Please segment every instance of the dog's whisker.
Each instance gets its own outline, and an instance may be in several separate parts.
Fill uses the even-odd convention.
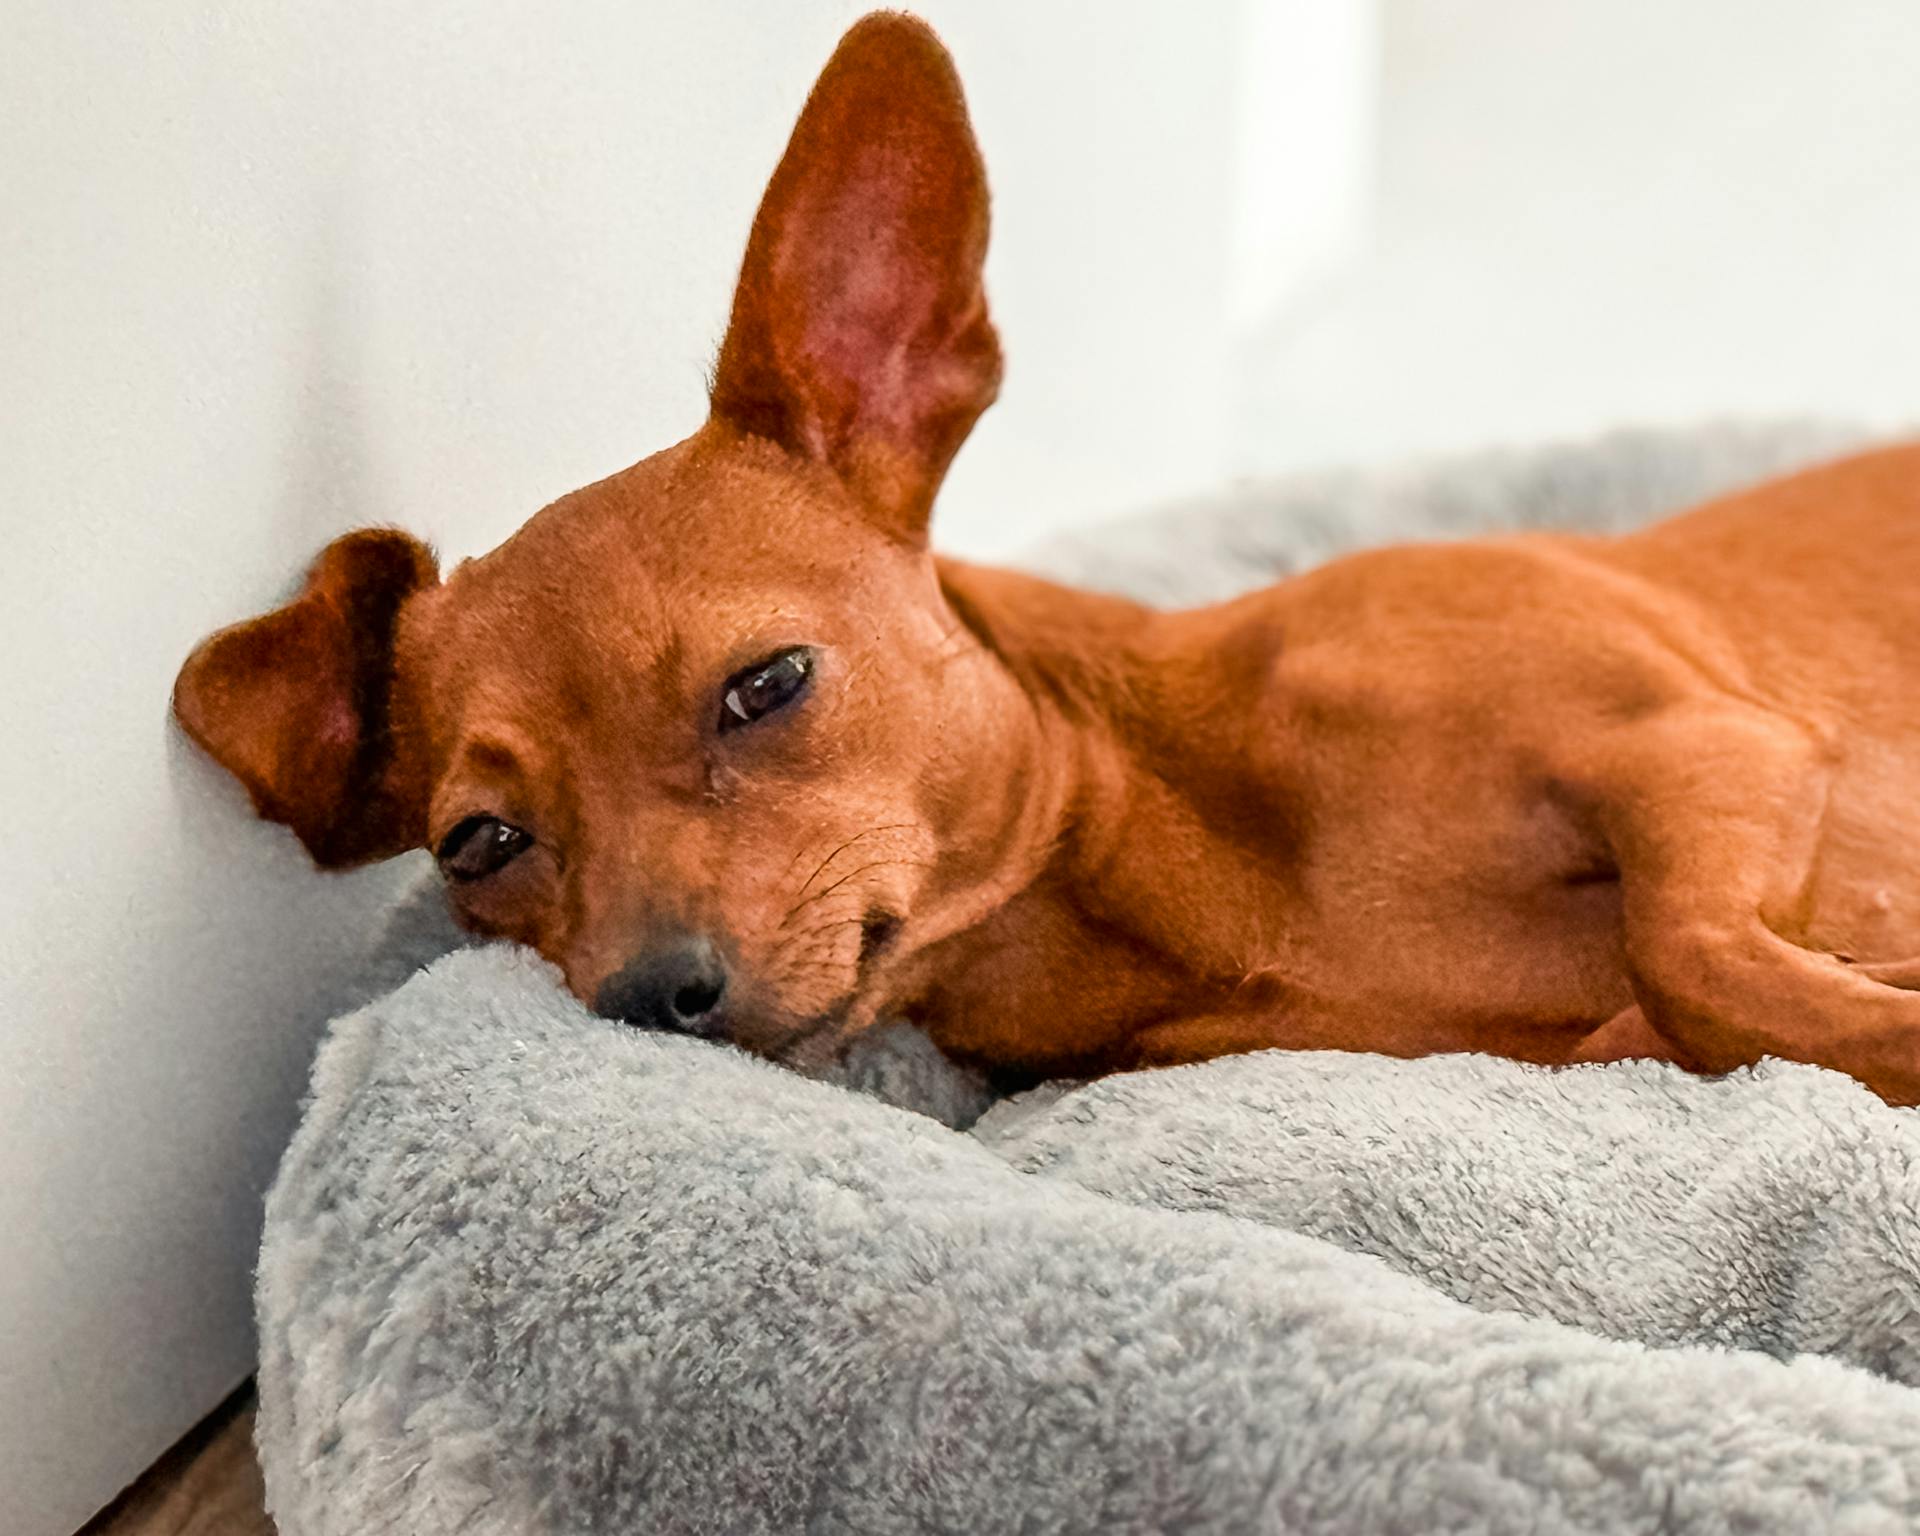
[[[928,869],[936,866],[930,861],[905,859],[884,859],[871,862],[845,874],[828,886],[796,902],[781,920],[778,927],[784,930],[802,913],[832,896],[849,882],[861,876],[883,869]]]
[[[869,828],[856,834],[839,845],[826,856],[803,884],[798,895],[804,896],[815,880],[843,853],[864,840],[890,832],[909,831],[914,829],[912,823],[896,823]]]
[[[933,868],[931,861],[903,859],[885,859],[871,862],[843,875],[808,898],[809,902],[822,900],[855,878],[878,869],[889,868]]]

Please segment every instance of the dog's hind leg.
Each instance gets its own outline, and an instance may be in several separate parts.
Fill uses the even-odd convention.
[[[1850,967],[1854,974],[1865,977],[1882,985],[1904,990],[1920,991],[1920,956],[1899,961],[1854,963]]]
[[[1600,733],[1568,755],[1574,781],[1592,795],[1595,818],[1620,872],[1624,947],[1634,993],[1648,1024],[1673,1045],[1677,1060],[1700,1071],[1724,1071],[1771,1055],[1848,1072],[1894,1102],[1920,1103],[1920,993],[1887,982],[1920,980],[1914,967],[1856,967],[1792,941],[1803,924],[1813,861],[1833,775],[1834,757],[1812,729],[1742,701],[1716,698],[1675,704],[1654,715]]]

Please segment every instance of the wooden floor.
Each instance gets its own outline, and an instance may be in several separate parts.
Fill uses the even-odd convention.
[[[265,1512],[262,1480],[253,1449],[254,1399],[250,1384],[234,1394],[87,1526],[79,1536],[274,1536],[274,1527]]]

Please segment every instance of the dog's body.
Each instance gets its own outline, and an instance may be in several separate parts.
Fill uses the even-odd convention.
[[[694,438],[547,508],[502,548],[438,581],[425,548],[397,532],[351,534],[326,550],[294,604],[206,641],[180,676],[181,720],[326,865],[435,846],[465,922],[537,946],[602,1013],[710,1034],[793,1059],[834,1049],[882,1013],[908,1015],[957,1056],[1023,1073],[1093,1072],[1278,1044],[1413,1053],[1476,1048],[1547,1063],[1653,1054],[1712,1071],[1776,1054],[1848,1070],[1891,1099],[1920,1097],[1920,770],[1920,449],[1889,450],[1770,486],[1619,541],[1524,538],[1363,554],[1226,605],[1176,615],[932,557],[925,520],[945,466],[998,385],[999,353],[979,282],[986,230],[985,182],[949,61],[918,23],[881,15],[856,26],[820,79],[756,220],[705,426]]]
[[[1920,594],[1887,583],[1888,570],[1920,570],[1920,449],[1900,449],[1815,471],[1618,540],[1538,536],[1362,554],[1221,607],[1161,616],[983,571],[949,570],[948,586],[1045,699],[1073,697],[1082,728],[1061,725],[1062,756],[1081,765],[1069,835],[1044,876],[978,928],[927,955],[915,1015],[951,1050],[981,1057],[1064,1071],[1185,1060],[1268,1044],[1413,1053],[1472,1048],[1543,1062],[1648,1054],[1719,1067],[1767,1053],[1822,1060],[1823,1036],[1793,1032],[1830,1006],[1837,1024],[1920,1011],[1920,1001],[1858,975],[1899,976],[1920,953],[1920,862],[1902,852],[1920,833],[1920,717],[1885,680],[1920,677]],[[1698,980],[1712,1041],[1654,1032],[1634,1000]],[[1762,952],[1737,1044],[1711,947],[1737,944],[1742,920]],[[1700,872],[1700,886],[1633,892],[1637,856]],[[1663,939],[1689,945],[1664,973],[1651,969]]]

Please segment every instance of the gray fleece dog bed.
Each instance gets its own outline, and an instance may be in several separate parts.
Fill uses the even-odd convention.
[[[684,1532],[1912,1532],[1920,1520],[1920,1121],[1835,1074],[1773,1063],[1712,1082],[1646,1063],[1551,1072],[1469,1055],[1417,1061],[1278,1051],[1038,1092],[996,1105],[908,1029],[881,1032],[825,1083],[692,1039],[643,1034],[589,1016],[535,957],[502,946],[460,950],[430,894],[399,912],[367,1006],[335,1022],[316,1062],[310,1103],[270,1198],[260,1268],[260,1452],[282,1536]],[[1824,450],[1838,438],[1797,430],[1645,436],[1399,474],[1271,485],[1046,553],[1048,565],[1161,598],[1216,595],[1358,541],[1532,521],[1615,527]]]

